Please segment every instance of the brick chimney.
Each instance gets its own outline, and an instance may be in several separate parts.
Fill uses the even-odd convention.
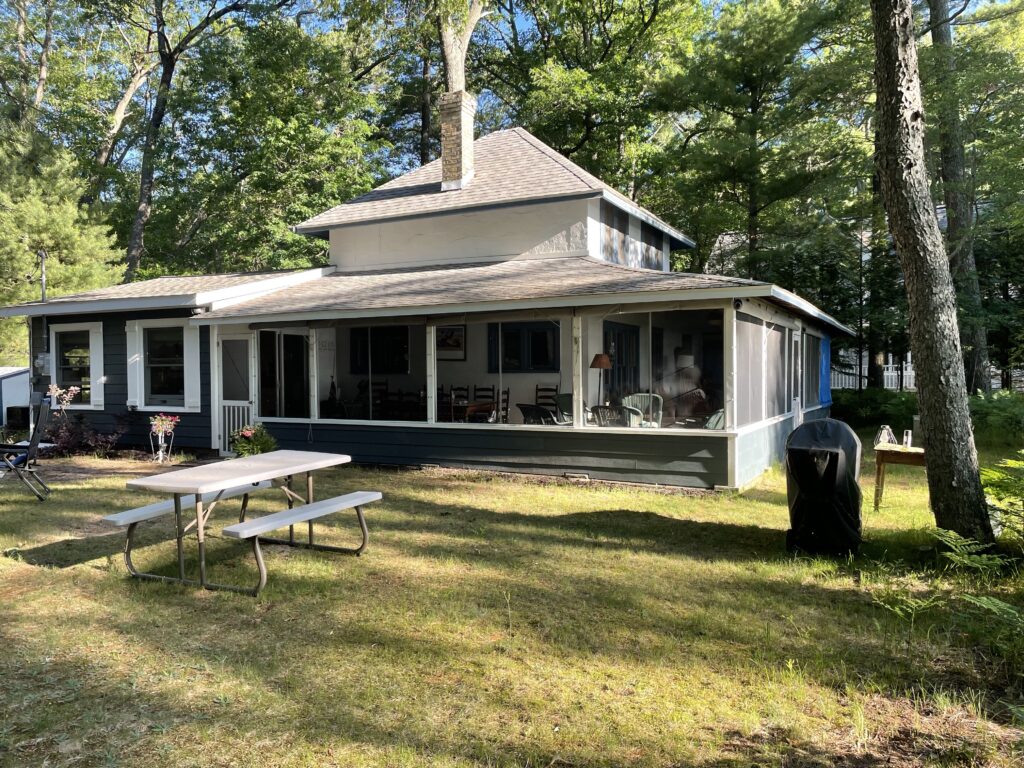
[[[474,122],[477,101],[475,96],[463,90],[452,93],[445,93],[440,96],[439,102],[441,135],[442,191],[458,190],[468,186],[474,175],[474,158],[473,154]]]

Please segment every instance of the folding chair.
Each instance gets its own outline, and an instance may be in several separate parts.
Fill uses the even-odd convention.
[[[50,412],[50,400],[44,399],[39,406],[34,429],[29,441],[21,444],[0,444],[0,483],[10,475],[17,477],[41,501],[46,500],[52,489],[38,476],[36,465],[40,442],[49,420]]]

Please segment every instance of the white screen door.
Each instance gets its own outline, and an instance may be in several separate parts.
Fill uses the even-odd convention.
[[[251,422],[253,414],[252,403],[252,370],[250,348],[251,341],[249,337],[232,337],[226,336],[221,338],[220,345],[222,419],[221,420],[221,450],[230,451],[230,437],[233,432]]]

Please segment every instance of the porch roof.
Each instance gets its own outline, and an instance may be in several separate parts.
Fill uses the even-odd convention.
[[[333,267],[293,270],[203,275],[165,276],[52,298],[44,302],[31,302],[0,308],[0,317],[15,316],[70,315],[84,312],[121,311],[153,309],[190,308],[219,308],[239,300],[251,298],[316,279],[333,270]]]
[[[745,279],[704,274],[658,272],[611,264],[584,256],[563,257],[355,272],[338,272],[310,282],[207,313],[193,320],[200,324],[235,322],[279,322],[380,316],[438,315],[471,312],[662,301],[763,297],[845,332],[850,330],[803,299],[773,285]]]

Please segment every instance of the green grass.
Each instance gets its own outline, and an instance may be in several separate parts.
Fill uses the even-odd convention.
[[[1023,742],[1005,709],[1006,683],[995,679],[988,659],[938,616],[921,618],[914,638],[871,598],[873,586],[891,568],[927,584],[931,541],[923,472],[910,468],[891,468],[882,512],[870,511],[873,463],[864,472],[866,547],[853,563],[791,557],[782,547],[788,522],[784,478],[776,469],[744,495],[697,495],[446,471],[380,471],[347,467],[318,475],[318,497],[363,488],[383,490],[386,500],[369,509],[370,547],[361,558],[268,547],[269,586],[259,599],[128,580],[120,556],[123,536],[96,525],[101,516],[151,500],[124,490],[125,478],[153,471],[151,464],[78,460],[47,464],[63,472],[51,500],[40,505],[8,482],[0,493],[0,550],[14,550],[0,561],[0,765],[251,766],[642,766],[1018,765]],[[252,582],[256,571],[243,546],[218,538],[210,540],[211,579]],[[140,566],[172,572],[175,557],[170,524],[148,527],[136,560]],[[341,516],[322,528],[321,540],[348,545],[356,540],[354,520]],[[238,502],[215,512],[214,533],[232,520]],[[275,494],[253,502],[257,515],[281,507]]]

